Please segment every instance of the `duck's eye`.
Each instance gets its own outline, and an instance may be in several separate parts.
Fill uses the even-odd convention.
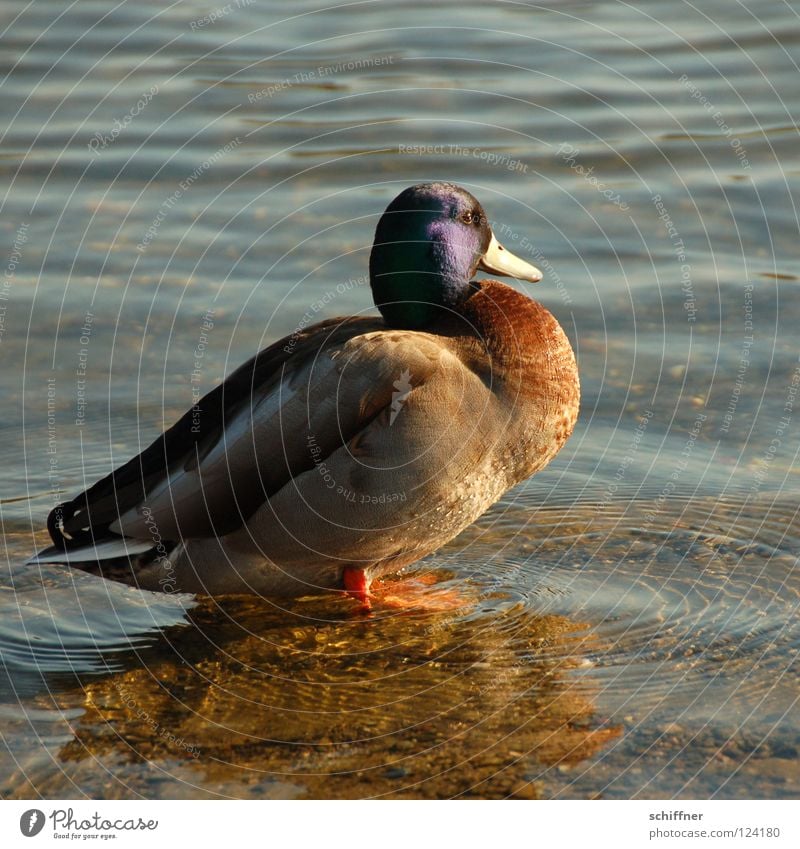
[[[480,216],[478,213],[474,213],[470,211],[468,211],[462,214],[462,221],[467,224],[476,224],[480,223]]]

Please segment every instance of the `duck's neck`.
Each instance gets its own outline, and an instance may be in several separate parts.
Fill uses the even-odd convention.
[[[577,420],[580,398],[579,378],[575,356],[566,335],[552,314],[540,304],[499,281],[481,281],[479,289],[460,310],[471,329],[472,345],[476,349],[473,366],[487,385],[509,405],[508,435],[513,446],[508,459],[509,467],[514,469],[513,482],[518,482],[544,466],[560,449],[572,431]]]
[[[484,280],[477,284],[475,293],[465,302],[460,311],[474,331],[474,335],[485,347],[495,362],[507,369],[527,371],[531,369],[565,371],[571,375],[575,372],[574,354],[565,334],[553,315],[540,304],[509,286],[494,280]]]

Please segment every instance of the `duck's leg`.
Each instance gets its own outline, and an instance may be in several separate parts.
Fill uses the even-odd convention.
[[[416,610],[420,612],[441,612],[460,609],[470,604],[470,600],[454,589],[436,589],[437,577],[432,574],[425,574],[403,579],[395,579],[384,582],[380,578],[374,583],[369,579],[364,569],[357,567],[345,567],[343,571],[344,593],[360,602],[364,611],[369,611],[373,609],[372,599],[376,600],[380,606],[402,610]]]
[[[345,591],[348,595],[361,602],[364,608],[368,610],[371,606],[370,597],[370,582],[363,568],[355,567],[345,567],[343,571],[343,580]]]

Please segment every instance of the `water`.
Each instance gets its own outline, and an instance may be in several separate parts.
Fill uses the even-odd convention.
[[[0,491],[5,548],[0,615],[0,793],[5,797],[301,797],[305,796],[782,797],[800,796],[798,697],[798,327],[797,109],[798,15],[785,3],[578,3],[359,3],[333,8],[255,0],[251,4],[7,3],[2,12],[3,113],[0,325],[5,459]],[[479,195],[505,244],[546,271],[544,283],[524,289],[554,311],[578,351],[584,402],[575,435],[551,467],[514,491],[460,537],[411,571],[437,579],[432,594],[458,590],[464,603],[457,611],[355,614],[347,600],[199,599],[146,594],[54,567],[25,567],[24,558],[44,542],[49,507],[129,458],[254,350],[315,319],[371,309],[365,265],[377,216],[401,187],[432,178],[455,180]]]

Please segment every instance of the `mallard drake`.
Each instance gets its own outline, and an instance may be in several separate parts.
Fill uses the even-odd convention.
[[[416,562],[457,535],[509,489],[545,466],[557,454],[573,430],[579,408],[579,381],[574,354],[560,324],[543,306],[507,285],[492,279],[472,280],[478,269],[535,283],[542,273],[498,244],[481,205],[467,190],[447,182],[411,186],[393,200],[379,220],[369,262],[371,290],[381,316],[328,319],[276,342],[247,361],[141,453],[84,492],[52,509],[47,522],[53,545],[32,558],[37,563],[63,563],[145,589],[212,594],[243,592],[286,596],[341,589],[367,602],[373,578]]]

